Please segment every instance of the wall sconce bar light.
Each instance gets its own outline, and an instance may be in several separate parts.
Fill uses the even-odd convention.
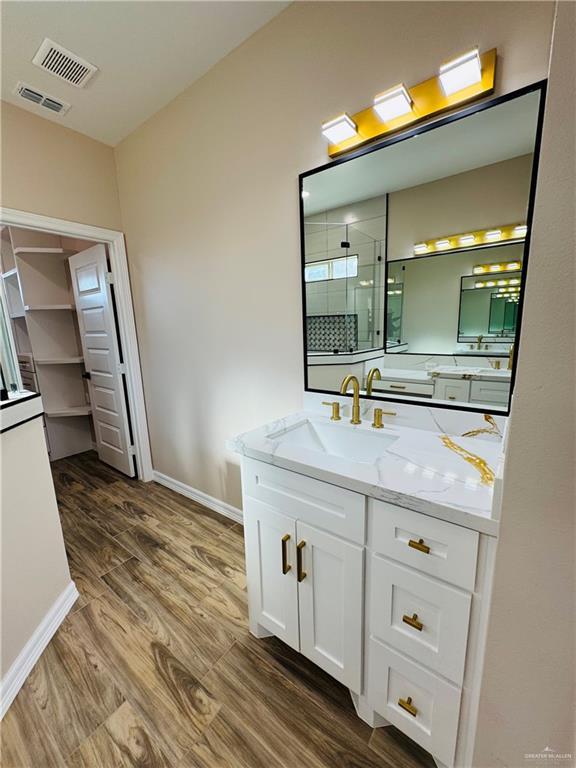
[[[413,246],[413,255],[422,255],[453,250],[486,248],[497,243],[507,242],[511,243],[524,241],[527,231],[526,225],[507,225],[495,228],[451,235],[438,239],[419,242]],[[494,266],[493,271],[499,271],[498,265],[487,265],[487,267]]]
[[[328,156],[334,157],[355,149],[376,139],[447,111],[493,92],[494,88],[496,65],[496,48],[482,53],[475,49],[441,66],[436,76],[410,87],[400,84],[376,96],[371,106],[351,116],[344,114],[322,125],[322,131],[329,141]],[[327,132],[336,121],[346,119],[347,124],[341,135],[335,131]]]

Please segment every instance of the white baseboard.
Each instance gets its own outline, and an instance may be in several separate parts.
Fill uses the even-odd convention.
[[[153,480],[184,496],[185,496],[214,511],[243,525],[243,515],[241,510],[179,481],[164,474],[154,470],[153,475]]]
[[[2,719],[34,666],[80,594],[72,580],[53,604],[33,633],[1,681],[0,686],[0,719]]]

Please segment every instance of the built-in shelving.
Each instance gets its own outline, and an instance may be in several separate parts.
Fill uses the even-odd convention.
[[[84,361],[82,356],[76,356],[74,357],[67,357],[45,358],[41,358],[35,357],[34,360],[37,365],[55,365],[76,364],[80,364]]]
[[[76,252],[76,243],[64,242],[59,236],[44,232],[11,227],[1,232],[2,262],[0,270],[6,290],[19,355],[30,354],[33,359],[29,362],[45,409],[45,425],[51,460],[89,450],[94,440],[89,399],[89,388],[83,376],[84,364],[75,308],[68,257]]]
[[[46,408],[45,413],[48,417],[55,418],[69,417],[86,416],[91,414],[91,406],[87,405],[85,406],[74,406],[50,409]]]

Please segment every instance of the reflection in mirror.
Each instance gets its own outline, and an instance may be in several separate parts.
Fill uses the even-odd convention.
[[[343,377],[353,373],[374,396],[440,404],[458,404],[480,410],[507,411],[525,275],[527,226],[540,100],[539,88],[394,143],[302,175],[302,210],[307,388],[338,393]],[[367,376],[377,366],[382,376]]]

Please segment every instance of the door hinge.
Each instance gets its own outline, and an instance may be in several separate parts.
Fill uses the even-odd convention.
[[[126,374],[126,368],[125,364],[121,364],[123,363],[119,364],[118,363],[117,369],[118,373],[122,374]]]
[[[106,272],[105,276],[106,280],[106,283],[109,284],[109,285],[114,283],[114,279],[113,274],[112,272]]]
[[[130,445],[127,450],[129,455],[134,456],[136,455],[136,450],[134,445]]]

